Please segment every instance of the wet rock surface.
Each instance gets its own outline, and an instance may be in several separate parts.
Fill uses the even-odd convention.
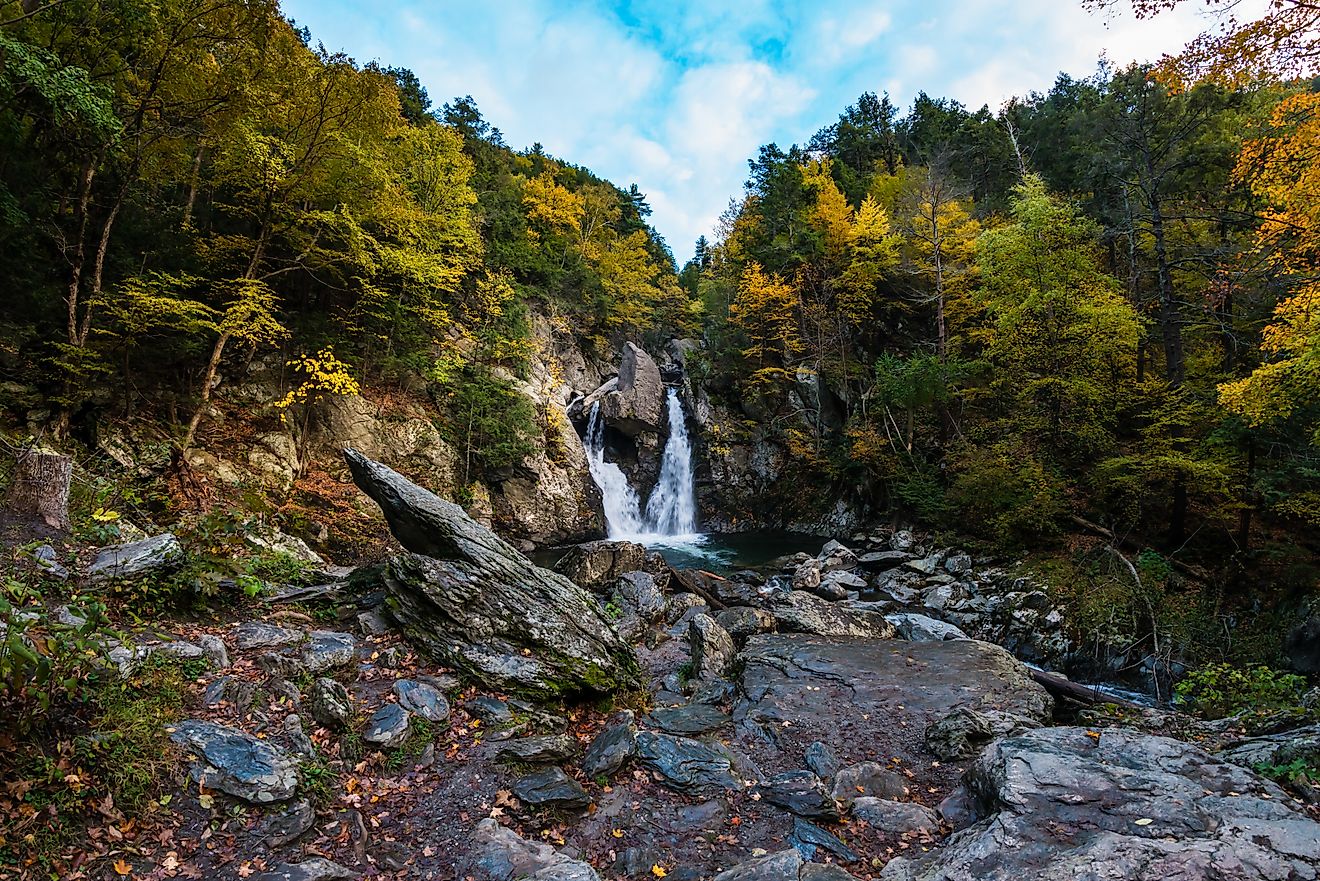
[[[194,718],[178,724],[171,733],[171,739],[197,758],[191,772],[194,780],[250,803],[265,804],[287,800],[293,796],[298,784],[298,761],[279,747],[237,729]]]
[[[881,873],[885,881],[919,881],[971,877],[986,879],[1069,879],[1086,876],[1100,866],[1112,877],[1136,879],[1198,878],[1249,879],[1315,877],[1320,866],[1320,826],[1296,809],[1275,784],[1181,742],[1119,729],[1049,728],[995,741],[970,769],[964,784],[985,818],[921,860],[895,859]]]

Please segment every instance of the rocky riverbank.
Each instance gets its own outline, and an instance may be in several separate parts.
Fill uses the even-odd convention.
[[[1214,757],[1202,746],[1111,725],[1056,727],[1063,709],[1013,653],[1049,658],[1069,650],[1035,591],[960,554],[926,547],[902,532],[787,560],[782,574],[720,576],[671,568],[639,546],[599,542],[566,557],[558,574],[539,569],[463,513],[382,466],[350,453],[352,469],[405,548],[374,581],[363,573],[310,590],[266,596],[264,619],[188,628],[171,642],[207,648],[190,716],[170,727],[192,782],[170,803],[178,819],[171,846],[130,856],[135,877],[176,877],[179,865],[199,876],[273,879],[462,878],[483,881],[622,878],[835,879],[1072,878],[1101,865],[1115,877],[1307,878],[1320,873],[1320,828],[1313,808],[1246,767],[1280,744],[1254,741]]]

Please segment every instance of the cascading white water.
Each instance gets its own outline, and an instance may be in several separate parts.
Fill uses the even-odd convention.
[[[653,532],[669,536],[686,536],[696,533],[696,510],[691,451],[684,412],[676,390],[670,389],[667,395],[668,418],[670,431],[663,454],[658,482],[647,503],[646,516],[647,525]]]
[[[604,423],[600,417],[598,401],[592,405],[589,415],[587,431],[584,445],[590,473],[601,492],[605,517],[610,538],[624,538],[643,533],[643,524],[638,496],[619,466],[605,460]]]
[[[604,424],[599,412],[599,402],[590,408],[584,445],[590,473],[601,492],[609,538],[649,542],[667,539],[696,537],[696,506],[690,442],[682,405],[676,390],[669,389],[667,399],[670,432],[662,456],[660,477],[643,514],[638,494],[618,465],[605,459]]]

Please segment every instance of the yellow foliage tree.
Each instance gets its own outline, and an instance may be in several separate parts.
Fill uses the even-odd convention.
[[[744,269],[740,279],[737,294],[729,309],[729,322],[740,334],[744,341],[740,354],[754,369],[752,375],[753,384],[760,385],[784,373],[786,365],[803,347],[797,332],[796,304],[798,299],[794,288],[776,274],[767,274],[759,263],[751,262]]]

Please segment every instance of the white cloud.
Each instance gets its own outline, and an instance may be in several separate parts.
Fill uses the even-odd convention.
[[[342,48],[358,58],[412,67],[437,103],[469,93],[515,148],[539,141],[551,152],[626,186],[635,182],[650,198],[655,223],[682,260],[732,197],[740,195],[748,160],[761,144],[803,142],[864,91],[887,91],[901,107],[919,91],[995,108],[1009,96],[1049,88],[1059,70],[1088,76],[1102,53],[1117,65],[1175,51],[1208,23],[1192,3],[1149,21],[1136,21],[1129,12],[1091,15],[1075,0],[890,0],[747,0],[733,5],[684,0],[659,5],[635,0],[403,0],[376,6],[345,0],[285,0],[285,9],[334,50]],[[1245,0],[1235,11],[1242,19],[1270,0]]]

